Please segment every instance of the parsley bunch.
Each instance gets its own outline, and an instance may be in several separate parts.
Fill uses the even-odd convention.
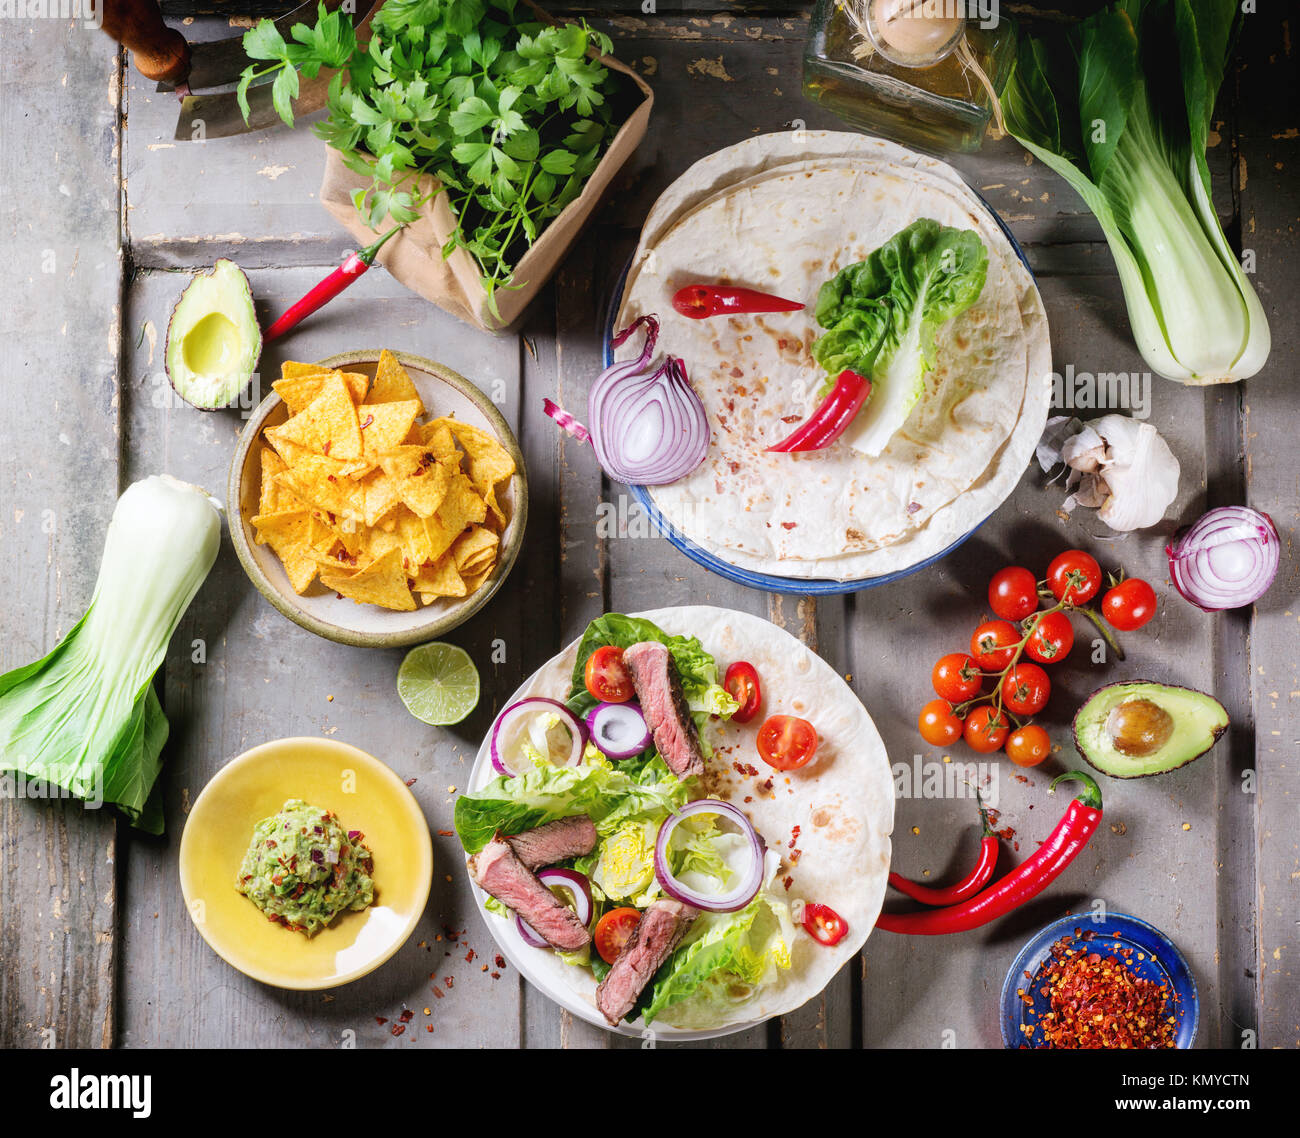
[[[300,73],[314,79],[322,67],[341,71],[329,84],[328,118],[316,126],[317,135],[339,152],[347,168],[372,180],[353,194],[354,205],[371,230],[380,230],[387,218],[400,225],[412,222],[432,195],[417,197],[419,176],[433,175],[447,194],[458,228],[442,249],[443,257],[462,247],[476,258],[493,312],[495,288],[509,286],[515,264],[549,221],[578,196],[616,130],[612,104],[616,78],[587,51],[610,52],[611,40],[583,22],[553,26],[522,17],[526,10],[514,0],[388,0],[373,19],[371,40],[359,46],[349,15],[319,7],[316,26],[295,25],[287,42],[271,20],[263,20],[243,37],[248,57],[270,65],[251,64],[242,74],[237,94],[246,118],[248,85],[273,75],[273,102],[282,119],[291,126]]]

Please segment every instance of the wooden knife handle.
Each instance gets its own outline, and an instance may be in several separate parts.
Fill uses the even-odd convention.
[[[147,78],[161,83],[182,84],[188,76],[190,69],[190,48],[184,36],[164,23],[157,0],[100,0],[103,30],[129,50],[136,68]]]

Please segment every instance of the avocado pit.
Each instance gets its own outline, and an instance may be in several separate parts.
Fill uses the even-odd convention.
[[[1164,708],[1149,699],[1140,698],[1126,700],[1111,709],[1106,721],[1106,730],[1114,747],[1123,754],[1132,757],[1147,757],[1158,752],[1171,738],[1175,726],[1173,718]]]

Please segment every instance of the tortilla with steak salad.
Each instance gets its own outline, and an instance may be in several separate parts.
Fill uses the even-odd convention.
[[[697,605],[601,618],[522,686],[500,716],[481,750],[469,791],[456,801],[456,826],[497,943],[530,980],[582,1017],[627,1032],[644,1029],[717,1033],[790,1011],[818,993],[864,942],[882,905],[889,863],[894,794],[883,744],[866,710],[832,668],[790,635],[756,616]],[[751,718],[720,682],[727,667],[742,662],[752,665],[762,687],[762,704]],[[804,721],[815,729],[814,751],[758,739],[772,718]],[[571,727],[590,722],[590,734],[575,749]],[[839,924],[814,923],[810,915],[826,912]]]

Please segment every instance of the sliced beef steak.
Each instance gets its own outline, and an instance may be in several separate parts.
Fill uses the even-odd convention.
[[[644,988],[675,948],[698,914],[698,910],[677,901],[660,899],[651,904],[597,990],[596,1005],[611,1025],[617,1025],[632,1010]]]
[[[577,952],[590,943],[591,936],[572,910],[562,904],[558,898],[536,878],[517,856],[507,841],[495,839],[470,860],[471,873],[478,885],[521,917],[533,930],[553,947],[564,952]]]
[[[593,822],[587,815],[581,814],[559,819],[530,830],[504,838],[520,861],[529,870],[553,865],[567,858],[582,856],[593,851],[597,842],[597,833]]]
[[[630,672],[642,711],[652,732],[656,748],[670,769],[680,778],[703,774],[704,761],[697,729],[690,715],[675,664],[666,646],[656,641],[635,643],[625,650],[623,659]]]

